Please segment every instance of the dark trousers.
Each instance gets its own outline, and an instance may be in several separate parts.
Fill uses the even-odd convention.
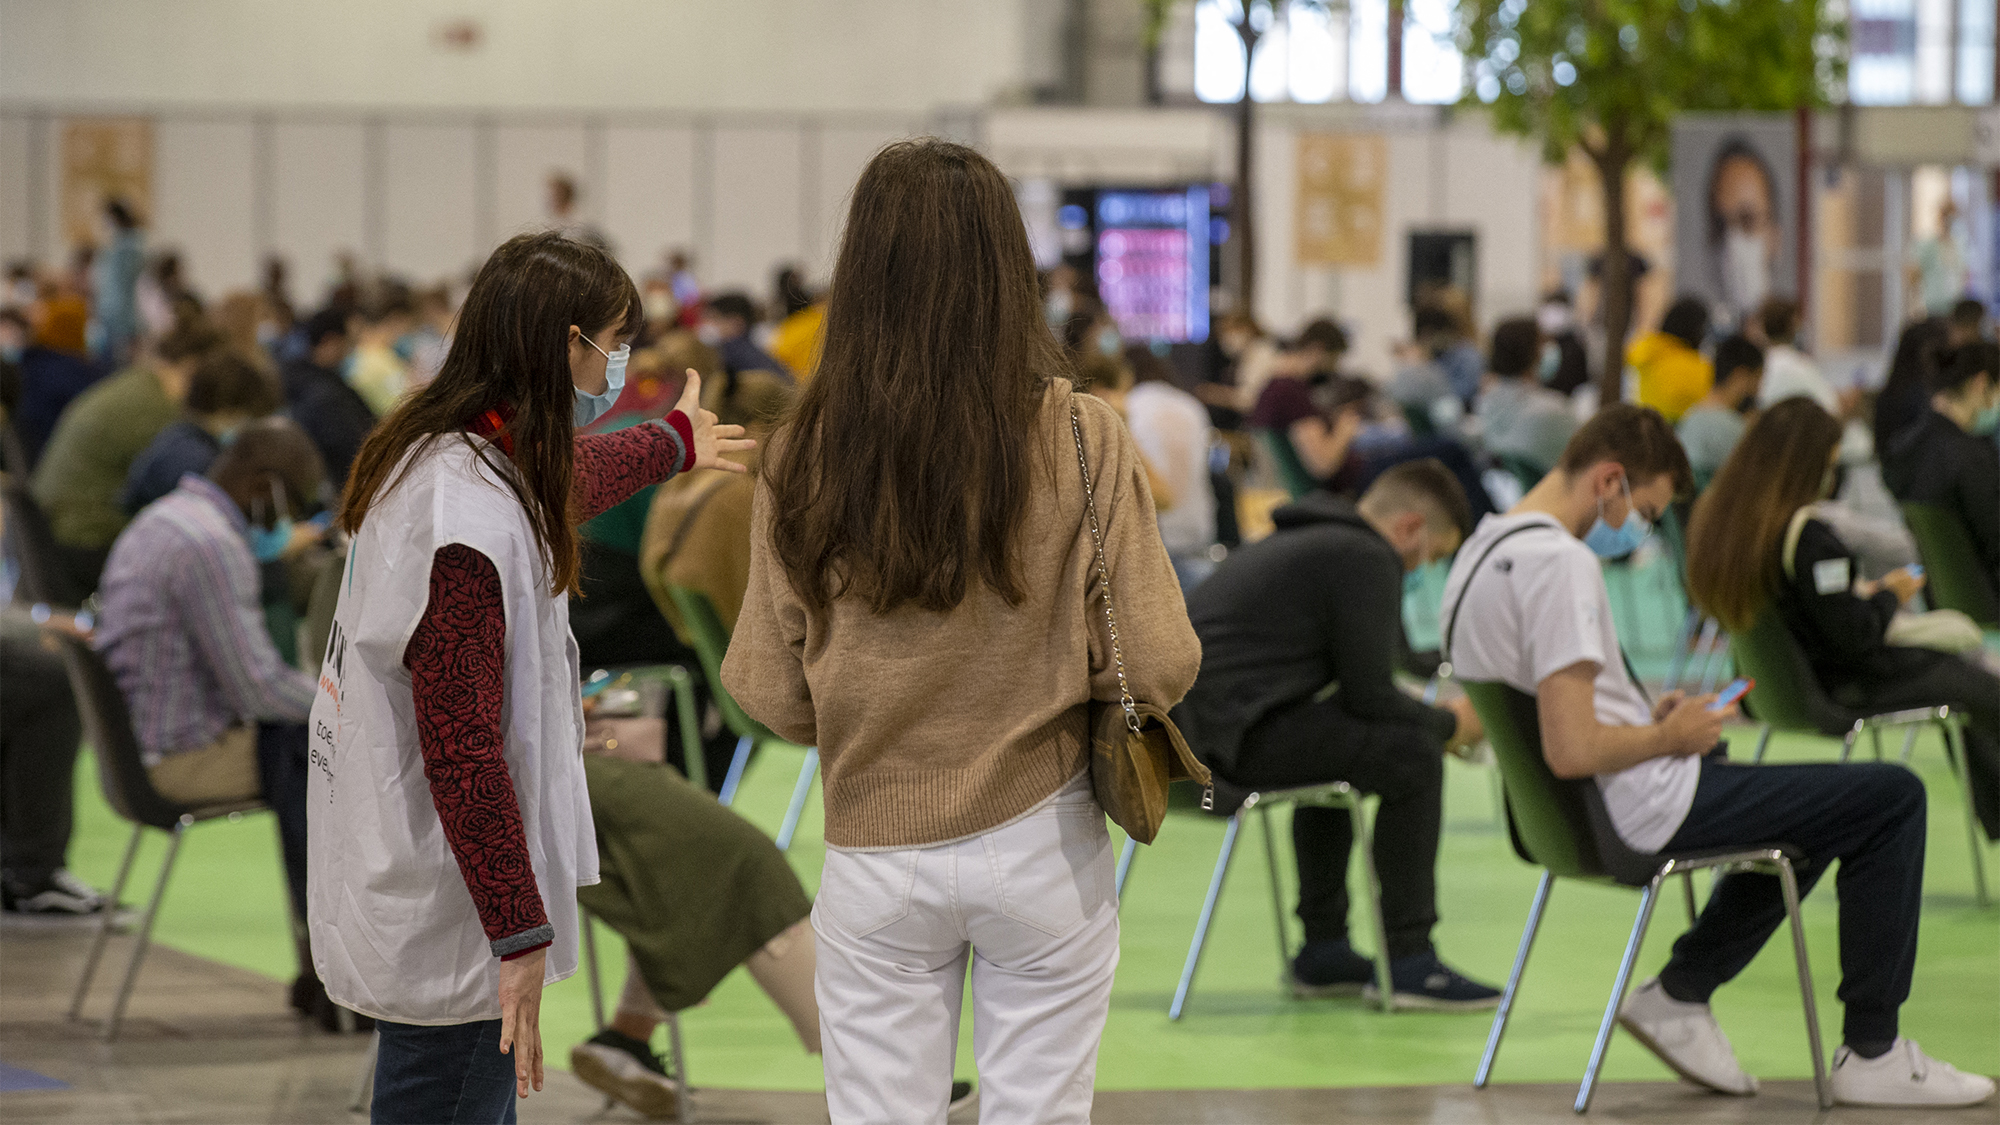
[[[1899,1006],[1908,997],[1917,944],[1925,849],[1926,795],[1922,782],[1903,766],[1885,763],[1745,765],[1705,758],[1689,815],[1663,851],[1680,851],[1772,843],[1786,843],[1804,856],[1795,865],[1801,896],[1811,889],[1829,866],[1838,859],[1839,937],[1845,1038],[1848,1043],[1884,1042],[1896,1038]],[[1775,875],[1746,873],[1723,876],[1694,925],[1678,939],[1660,979],[1668,994],[1685,1001],[1706,1002],[1715,989],[1741,972],[1786,917],[1780,883]]]
[[[294,723],[260,723],[257,729],[257,761],[261,793],[277,819],[281,850],[295,922],[302,923],[306,915],[307,843],[306,803],[308,760],[306,725]],[[313,972],[309,959],[302,959],[301,973]]]
[[[1301,704],[1264,718],[1246,734],[1232,781],[1251,788],[1277,788],[1341,781],[1380,798],[1373,843],[1389,956],[1398,957],[1427,952],[1436,918],[1435,870],[1442,811],[1442,747],[1434,734],[1416,725],[1359,720],[1341,709],[1337,699]],[[1342,809],[1299,807],[1294,811],[1293,834],[1300,885],[1299,913],[1308,941],[1347,939],[1349,902],[1347,876],[1354,833],[1349,815]]]
[[[19,884],[36,887],[65,865],[72,830],[75,762],[81,736],[80,720],[60,655],[43,647],[37,627],[22,613],[10,608],[0,614],[0,718],[0,873]]]
[[[1948,705],[1968,720],[1963,729],[1964,755],[1978,818],[1989,839],[2000,839],[2000,679],[1969,659],[1937,652],[1916,672],[1895,677],[1872,678],[1843,687],[1832,693],[1843,703],[1874,712],[1929,706]]]
[[[497,1019],[456,1025],[423,1026],[377,1021],[380,1036],[370,1120],[379,1125],[512,1125],[516,1121],[514,1056],[499,1052],[501,1022]]]

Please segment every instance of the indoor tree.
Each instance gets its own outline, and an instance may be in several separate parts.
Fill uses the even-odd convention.
[[[1631,258],[1627,244],[1626,173],[1640,161],[1662,170],[1668,161],[1671,117],[1682,111],[1777,111],[1825,105],[1843,82],[1845,24],[1833,15],[1840,0],[1458,0],[1460,46],[1472,69],[1466,102],[1488,107],[1497,130],[1539,139],[1546,160],[1558,164],[1580,149],[1596,168],[1604,195],[1605,249],[1599,283],[1607,337],[1599,383],[1604,402],[1617,401],[1621,394],[1624,343],[1630,324]]]

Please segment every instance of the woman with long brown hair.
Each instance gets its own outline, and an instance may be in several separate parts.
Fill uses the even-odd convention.
[[[834,1122],[943,1122],[969,962],[983,1121],[1085,1122],[1118,950],[1110,843],[1088,780],[1088,702],[1119,698],[1119,675],[1105,631],[1082,459],[1093,484],[1125,672],[1135,697],[1166,707],[1193,683],[1200,655],[1155,518],[1138,450],[1108,404],[1072,392],[1061,353],[1043,317],[1027,238],[1010,185],[989,160],[963,145],[930,139],[893,144],[876,155],[857,183],[831,289],[821,365],[765,458],[753,515],[750,581],[722,677],[742,706],[785,738],[819,747],[824,775],[828,853],[813,914],[828,1103]]]
[[[1751,427],[1695,507],[1688,531],[1688,588],[1695,605],[1733,631],[1747,629],[1762,612],[1775,612],[1799,643],[1823,689],[1842,704],[1874,712],[1947,704],[1968,718],[1965,740],[1978,815],[1990,838],[2000,838],[2000,679],[1970,658],[1898,641],[1910,636],[1905,612],[1923,580],[1907,567],[1873,580],[1862,580],[1853,555],[1815,508],[1831,489],[1842,433],[1841,424],[1813,401],[1800,398],[1775,405]]]
[[[676,409],[661,421],[591,438],[574,433],[611,408],[644,313],[630,276],[602,249],[554,231],[516,237],[497,249],[475,278],[438,377],[400,403],[361,447],[340,506],[339,525],[353,537],[312,714],[308,917],[316,967],[333,999],[376,1020],[380,1036],[372,1119],[379,1122],[513,1122],[515,1098],[543,1085],[538,1013],[541,988],[574,973],[579,952],[575,887],[598,881],[595,842],[584,780],[577,649],[568,627],[568,597],[579,584],[577,524],[648,484],[694,468],[738,469],[718,455],[751,445],[700,407],[694,372]]]

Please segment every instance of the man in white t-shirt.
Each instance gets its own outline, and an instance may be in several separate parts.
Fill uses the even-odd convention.
[[[1125,398],[1126,423],[1146,460],[1165,481],[1171,492],[1171,503],[1158,512],[1159,530],[1185,592],[1200,583],[1215,567],[1208,550],[1216,543],[1216,504],[1209,469],[1209,449],[1212,433],[1208,411],[1201,401],[1171,382],[1172,370],[1165,361],[1140,345],[1126,352],[1136,382]]]
[[[1994,1083],[1931,1059],[1898,1033],[1897,1011],[1910,992],[1922,886],[1925,798],[1922,783],[1904,767],[1881,763],[1752,766],[1729,764],[1720,744],[1722,724],[1735,710],[1709,711],[1713,697],[1669,693],[1652,702],[1628,672],[1618,644],[1599,560],[1630,554],[1692,479],[1686,458],[1664,418],[1648,408],[1621,403],[1605,409],[1574,435],[1559,465],[1508,514],[1486,518],[1459,551],[1444,594],[1447,653],[1460,680],[1500,682],[1537,697],[1544,758],[1558,778],[1595,778],[1616,833],[1634,851],[1668,853],[1782,842],[1796,848],[1802,894],[1838,859],[1845,1041],[1834,1060],[1833,1094],[1850,1105],[1966,1105],[1990,1097]],[[1752,1094],[1758,1082],[1742,1070],[1707,1004],[1713,992],[1743,969],[1786,916],[1776,877],[1734,873],[1721,879],[1696,924],[1676,942],[1669,964],[1622,1002],[1619,1023],[1680,1075],[1723,1093]]]

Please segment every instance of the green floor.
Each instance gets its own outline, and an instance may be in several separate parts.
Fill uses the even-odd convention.
[[[1192,813],[1172,819],[1157,846],[1142,850],[1124,908],[1121,962],[1100,1060],[1099,1083],[1107,1089],[1469,1083],[1489,1025],[1489,1014],[1377,1013],[1353,1001],[1292,1001],[1280,991],[1268,877],[1257,833],[1246,832],[1187,1014],[1178,1024],[1165,1017],[1223,830],[1223,821]],[[2000,908],[1975,909],[1962,799],[1934,738],[1919,740],[1913,764],[1932,792],[1924,922],[1913,995],[1903,1010],[1903,1032],[1963,1069],[2000,1074]],[[1554,892],[1496,1075],[1501,1081],[1570,1081],[1579,1078],[1637,902],[1636,893],[1564,884]],[[266,818],[205,825],[190,832],[158,925],[160,941],[287,981],[295,969],[283,913],[275,837]],[[1512,856],[1496,820],[1492,771],[1451,760],[1439,874],[1441,923],[1435,937],[1445,958],[1473,977],[1504,983],[1538,874]],[[820,1086],[818,1061],[802,1052],[787,1022],[740,970],[683,1021],[697,1084],[807,1090]],[[1781,936],[1714,1003],[1748,1071],[1768,1078],[1811,1076],[1788,941]],[[72,865],[87,880],[108,887],[125,841],[125,830],[99,798],[85,758]],[[1836,911],[1831,879],[1806,901],[1808,937],[1829,1051],[1839,1035]],[[1679,612],[1663,589],[1643,573],[1633,582],[1639,629],[1626,639],[1649,676],[1664,666]],[[566,1066],[567,1047],[591,1032],[589,1001],[581,973],[544,996],[543,1029],[552,1062]],[[773,756],[751,769],[738,805],[756,822],[774,831],[797,769],[798,757]],[[1663,900],[1641,960],[1641,977],[1657,970],[1685,919],[1677,896]],[[1607,1078],[1665,1079],[1669,1072],[1622,1035],[1608,1056]],[[816,885],[821,857],[817,794],[791,858],[808,888]],[[1781,737],[1773,743],[1772,760],[1826,759],[1838,746],[1823,740]],[[152,834],[126,901],[141,902],[163,852],[158,834]],[[608,992],[623,978],[617,939],[604,929]],[[1284,882],[1293,883],[1283,811],[1278,823]],[[969,1022],[961,1040],[961,1074],[971,1074]],[[1754,729],[1731,733],[1744,757],[1755,742]],[[1988,867],[2000,870],[2000,850],[1988,849]]]

